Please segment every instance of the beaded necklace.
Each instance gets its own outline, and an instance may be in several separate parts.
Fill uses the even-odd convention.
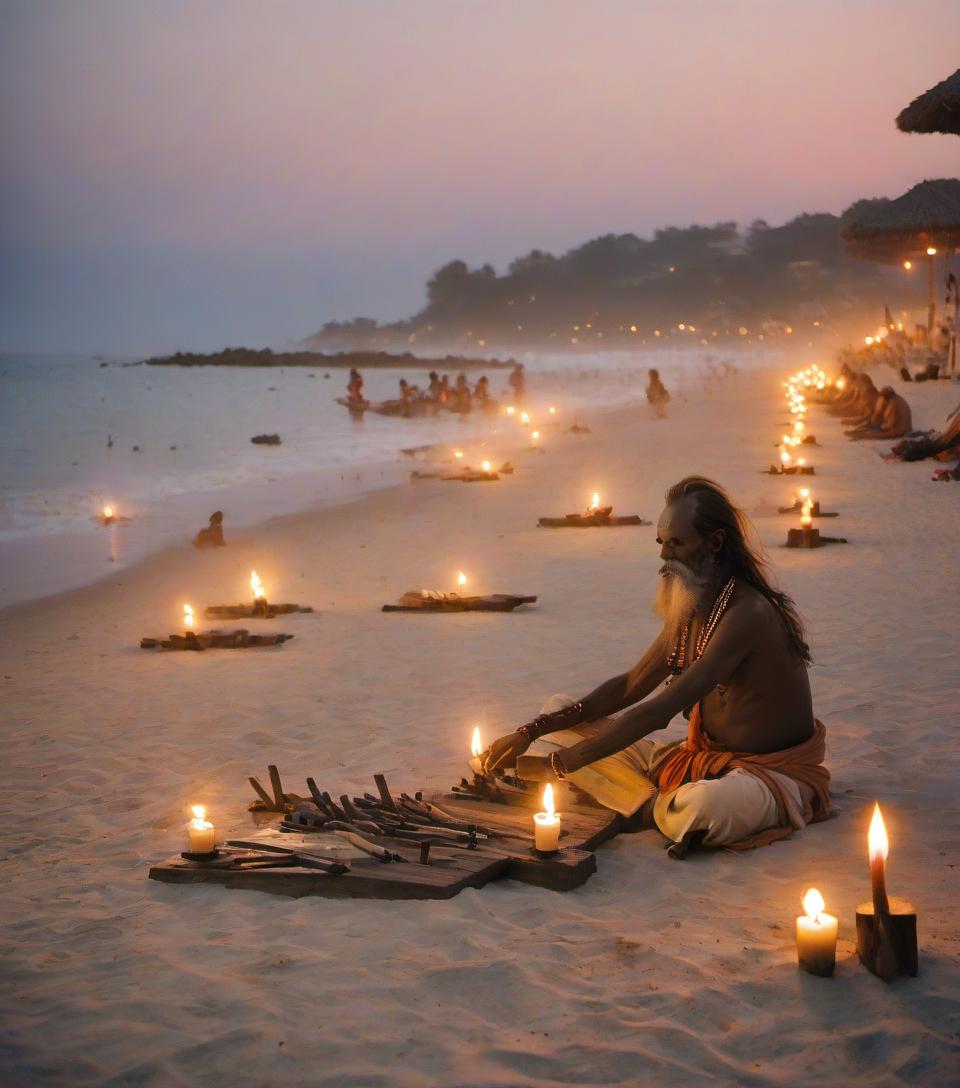
[[[697,639],[692,661],[698,660],[703,654],[730,602],[736,583],[735,577],[731,577],[718,595]],[[682,672],[687,664],[687,656],[694,614],[692,612],[689,619],[679,632],[666,662],[671,675],[667,683]]]

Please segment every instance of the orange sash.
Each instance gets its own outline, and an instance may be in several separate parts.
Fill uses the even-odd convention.
[[[725,749],[703,733],[699,702],[690,715],[687,739],[667,755],[655,772],[660,793],[670,792],[689,782],[718,777],[735,769],[742,769],[756,776],[769,788],[777,803],[778,824],[751,837],[725,846],[729,849],[746,850],[790,836],[793,829],[788,816],[789,810],[783,784],[768,772],[775,772],[790,777],[800,785],[809,787],[813,794],[812,804],[808,792],[801,789],[804,823],[810,823],[826,819],[830,816],[829,771],[824,767],[826,731],[824,725],[817,719],[814,735],[800,744],[784,750],[762,754],[736,752]]]

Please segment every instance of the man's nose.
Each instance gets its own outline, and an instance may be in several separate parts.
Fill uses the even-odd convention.
[[[663,560],[667,560],[671,558],[671,551],[667,543],[665,543],[661,546],[660,553],[660,558]]]

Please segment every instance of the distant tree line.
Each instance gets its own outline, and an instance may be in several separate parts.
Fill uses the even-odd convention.
[[[455,345],[459,349],[585,348],[621,347],[638,342],[776,339],[874,314],[891,297],[914,304],[923,296],[901,271],[848,256],[841,236],[842,216],[804,213],[778,228],[758,219],[742,232],[734,222],[658,230],[650,240],[632,234],[604,235],[558,256],[535,249],[512,261],[501,276],[488,263],[472,270],[463,260],[451,260],[432,275],[426,286],[427,306],[408,319],[383,325],[368,317],[329,322],[307,340],[307,345],[380,346],[415,343],[421,348]]]

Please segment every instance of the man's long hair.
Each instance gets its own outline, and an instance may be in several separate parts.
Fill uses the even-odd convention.
[[[811,662],[810,648],[805,640],[802,622],[791,597],[775,588],[771,583],[768,565],[758,544],[752,546],[749,539],[753,532],[752,526],[742,511],[736,507],[727,493],[718,483],[701,476],[687,476],[669,489],[664,496],[668,505],[691,494],[695,499],[694,528],[704,540],[717,530],[723,531],[723,543],[717,557],[730,571],[733,576],[751,586],[774,606],[784,626],[792,652],[807,665]]]

